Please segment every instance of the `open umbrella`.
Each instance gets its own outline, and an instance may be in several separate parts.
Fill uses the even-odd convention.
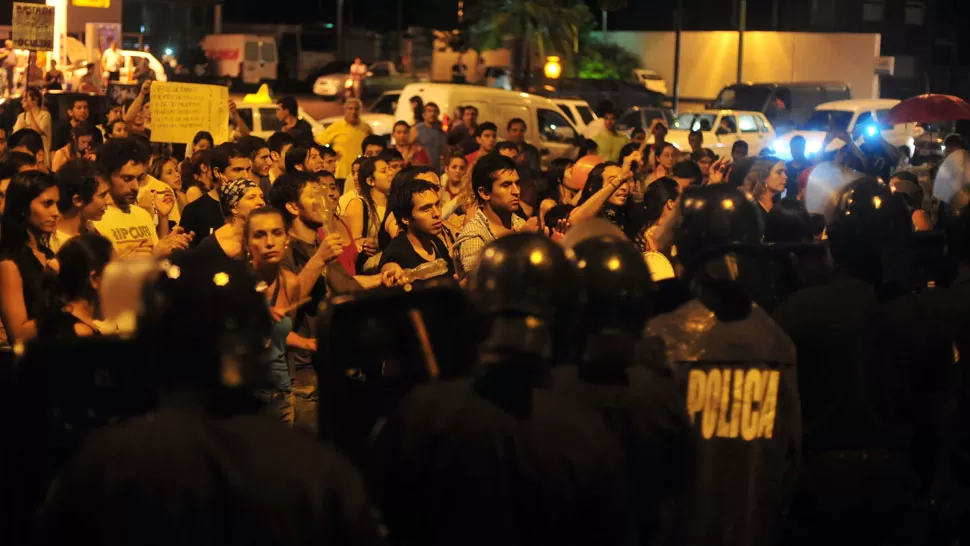
[[[904,100],[891,109],[888,115],[888,121],[893,124],[920,123],[932,123],[945,121],[966,120],[970,119],[970,104],[958,97],[939,94],[925,94]]]

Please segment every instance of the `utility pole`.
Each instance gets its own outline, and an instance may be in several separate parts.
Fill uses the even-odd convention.
[[[744,40],[744,36],[746,24],[746,18],[747,0],[739,0],[740,8],[738,46],[737,65],[737,83],[743,83],[743,66],[744,56],[743,52]]]
[[[675,37],[673,89],[672,108],[676,114],[679,110],[680,88],[679,90],[680,80],[680,63],[682,24],[682,0],[678,0],[674,14]]]
[[[601,15],[602,23],[601,23],[604,40],[608,42],[608,16],[606,10],[601,10]]]
[[[337,53],[338,59],[342,59],[344,51],[343,28],[343,22],[344,18],[343,16],[344,0],[337,0],[336,5],[337,9],[336,14]]]

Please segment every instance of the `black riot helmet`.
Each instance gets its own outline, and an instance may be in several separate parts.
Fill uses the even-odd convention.
[[[147,281],[143,294],[143,303],[137,326],[137,337],[156,361],[155,371],[159,385],[163,387],[195,387],[208,391],[231,390],[247,392],[268,386],[269,368],[260,362],[260,356],[267,346],[272,323],[265,296],[252,273],[245,262],[213,264],[192,253],[179,253],[169,262],[163,262],[158,273]]]
[[[584,361],[594,361],[621,364],[630,360],[634,347],[654,309],[652,278],[643,257],[633,244],[626,238],[605,235],[584,240],[575,245],[568,253],[578,268],[586,295],[586,303],[583,309],[581,332],[586,336]]]
[[[478,316],[484,329],[483,351],[531,356],[556,362],[562,357],[561,349],[566,346],[573,332],[584,297],[576,266],[568,260],[562,248],[546,237],[531,233],[516,233],[497,239],[485,248],[476,269],[471,275],[469,285],[469,296],[474,314]]]
[[[653,310],[652,283],[650,274],[642,255],[628,239],[611,236],[600,236],[577,243],[568,255],[576,263],[586,294],[586,303],[584,309],[584,330],[619,330],[639,337]]]
[[[834,212],[827,229],[832,257],[838,266],[874,284],[881,285],[890,281],[891,267],[901,264],[898,259],[911,242],[913,226],[909,212],[901,196],[894,194],[889,187],[873,177],[864,177],[848,184],[836,195]]]
[[[714,185],[688,190],[681,202],[679,227],[674,238],[679,258],[686,269],[689,279],[712,260],[718,260],[726,255],[751,254],[760,248],[762,235],[757,212],[753,204],[739,191],[724,185]]]

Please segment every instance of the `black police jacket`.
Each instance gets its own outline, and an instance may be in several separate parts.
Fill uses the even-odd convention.
[[[396,416],[389,420],[378,437],[375,490],[394,543],[427,546],[464,545],[468,546],[595,545],[631,545],[633,540],[625,457],[616,440],[599,419],[546,389],[532,387],[521,366],[492,366],[476,378],[418,386],[408,395]]]
[[[662,500],[681,493],[688,487],[694,468],[693,434],[686,414],[684,393],[675,384],[671,373],[662,357],[656,362],[617,367],[617,362],[586,363],[578,366],[563,366],[553,369],[554,389],[579,407],[585,408],[602,419],[625,449],[628,461],[635,513],[641,544],[650,544],[656,533]]]
[[[55,482],[40,525],[43,536],[35,543],[53,545],[76,543],[116,546],[135,544],[165,546],[177,545],[234,546],[244,544],[268,546],[297,546],[311,544],[374,545],[383,543],[377,514],[366,498],[364,483],[355,468],[333,450],[283,426],[271,417],[255,413],[221,417],[206,416],[201,410],[164,411],[95,433],[62,478]]]
[[[722,321],[698,300],[692,300],[672,313],[656,317],[647,325],[647,335],[662,339],[676,379],[686,395],[686,410],[692,425],[697,447],[693,486],[674,505],[661,541],[665,544],[736,546],[757,546],[771,544],[792,483],[793,474],[800,457],[801,422],[794,347],[790,340],[761,308],[754,305],[744,320]]]

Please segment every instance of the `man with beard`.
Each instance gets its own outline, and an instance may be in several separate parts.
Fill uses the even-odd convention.
[[[252,136],[248,136],[239,140],[238,144],[242,150],[249,158],[252,162],[252,173],[253,177],[263,192],[264,196],[268,195],[272,185],[269,174],[273,166],[272,158],[269,147],[265,140],[259,137]]]
[[[110,194],[112,202],[100,221],[93,222],[95,229],[102,235],[111,240],[119,257],[144,256],[152,255],[160,257],[170,256],[173,251],[187,248],[193,239],[193,234],[178,226],[168,234],[168,215],[174,207],[174,199],[168,194],[155,200],[156,212],[159,217],[159,232],[157,232],[151,213],[136,205],[139,185],[146,175],[148,151],[132,139],[109,140],[98,152],[98,164],[110,177]]]
[[[269,195],[269,204],[282,212],[288,227],[289,243],[285,251],[281,267],[298,275],[302,294],[309,294],[309,301],[297,310],[287,356],[293,374],[293,390],[295,397],[295,426],[313,430],[316,425],[316,374],[311,365],[313,353],[317,350],[316,321],[320,302],[324,300],[330,291],[343,292],[357,290],[361,287],[336,259],[343,251],[340,234],[331,234],[321,240],[318,233],[325,219],[319,205],[324,191],[309,172],[289,172],[278,178]]]

